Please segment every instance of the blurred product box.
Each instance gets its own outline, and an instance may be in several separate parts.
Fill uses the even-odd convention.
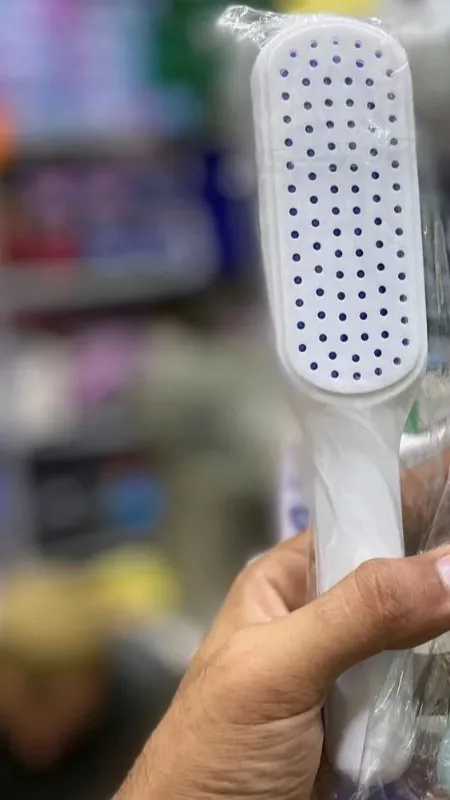
[[[152,542],[167,513],[168,491],[164,483],[147,463],[145,458],[134,455],[126,457],[96,458],[92,457],[65,459],[34,457],[32,464],[32,480],[36,511],[36,541],[42,552],[70,558],[74,555],[90,556],[101,549],[142,541]]]

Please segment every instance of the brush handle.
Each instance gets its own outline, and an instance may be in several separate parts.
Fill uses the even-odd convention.
[[[313,460],[314,518],[317,587],[319,594],[329,590],[365,561],[375,558],[398,558],[404,556],[399,465],[399,448],[403,416],[400,408],[380,406],[374,409],[341,411],[337,408],[326,410],[310,421],[308,438]],[[329,759],[336,769],[357,782],[360,773],[367,726],[370,715],[394,657],[392,653],[384,653],[359,665],[340,677],[331,691],[326,712],[326,744]],[[376,741],[377,777],[385,782],[398,778],[407,766],[404,752],[393,752],[391,736],[396,731],[385,730],[386,741]]]

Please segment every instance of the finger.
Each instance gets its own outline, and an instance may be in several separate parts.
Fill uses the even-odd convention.
[[[246,626],[266,622],[285,616],[301,607],[307,600],[308,581],[312,578],[311,562],[312,558],[312,548],[310,533],[303,533],[278,545],[249,564],[236,579],[228,595],[202,648],[202,657],[222,646],[233,633]]]
[[[417,467],[403,471],[402,477],[402,493],[404,530],[406,550],[408,554],[413,554],[419,549],[437,511],[440,499],[445,486],[450,468],[450,451],[446,451],[437,458],[425,461]]]
[[[306,686],[310,697],[320,698],[339,674],[364,659],[384,650],[401,649],[415,646],[442,634],[450,628],[450,549],[446,547],[426,554],[405,559],[367,562],[334,588],[313,602],[288,617],[273,624],[268,643],[271,653],[271,668],[276,669],[279,675],[288,670],[290,678],[295,674],[304,691]]]

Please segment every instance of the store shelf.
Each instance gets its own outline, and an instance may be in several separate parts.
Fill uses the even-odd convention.
[[[121,136],[113,135],[109,137],[104,135],[76,137],[63,136],[52,138],[25,138],[16,142],[14,156],[16,160],[29,159],[43,159],[75,156],[76,158],[89,156],[100,157],[108,156],[137,155],[158,152],[165,144],[164,137],[128,135]]]
[[[11,157],[11,162],[69,159],[103,158],[142,157],[159,158],[165,154],[173,156],[173,150],[199,151],[212,144],[207,132],[189,131],[180,134],[155,130],[139,134],[134,131],[121,134],[113,133],[109,136],[103,133],[81,135],[77,136],[40,137],[24,138],[16,141]]]
[[[187,264],[181,269],[152,264],[150,260],[139,259],[128,263],[125,269],[122,265],[119,273],[109,261],[104,264],[95,263],[87,265],[73,273],[63,272],[56,266],[53,272],[37,267],[5,267],[1,273],[2,304],[11,314],[56,312],[162,301],[194,293],[206,287],[214,276],[215,272],[213,266],[200,262]]]
[[[95,432],[79,430],[74,437],[62,437],[51,442],[38,442],[26,444],[20,448],[23,454],[38,456],[40,461],[60,461],[106,457],[135,452],[143,449],[142,435],[131,429],[131,425],[123,426],[118,430],[111,429],[107,435],[99,431]]]
[[[93,409],[86,419],[76,422],[68,429],[63,430],[55,428],[51,436],[34,439],[20,439],[20,431],[16,448],[24,455],[31,457],[37,456],[40,461],[61,461],[112,456],[142,450],[143,446],[143,434],[133,416],[132,409],[127,405],[119,404],[111,407],[101,406],[96,410]]]
[[[69,535],[61,535],[57,536],[52,540],[43,542],[37,541],[36,546],[39,553],[42,553],[49,557],[77,562],[82,562],[88,559],[120,546],[124,544],[123,532],[119,531],[105,530],[91,530],[84,533],[71,536]]]

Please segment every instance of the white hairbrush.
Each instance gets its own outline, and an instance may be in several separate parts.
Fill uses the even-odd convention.
[[[325,592],[365,561],[377,557],[404,556],[398,455],[402,431],[426,363],[427,341],[423,264],[412,89],[407,56],[396,40],[377,26],[351,19],[327,16],[299,16],[261,50],[253,70],[252,85],[259,179],[261,232],[264,261],[279,354],[293,386],[313,472],[315,537],[318,592]],[[385,653],[343,674],[331,692],[327,710],[327,750],[333,765],[356,781],[359,776],[369,715],[393,658]],[[377,739],[378,776],[386,782],[398,778],[408,764],[408,746]]]

